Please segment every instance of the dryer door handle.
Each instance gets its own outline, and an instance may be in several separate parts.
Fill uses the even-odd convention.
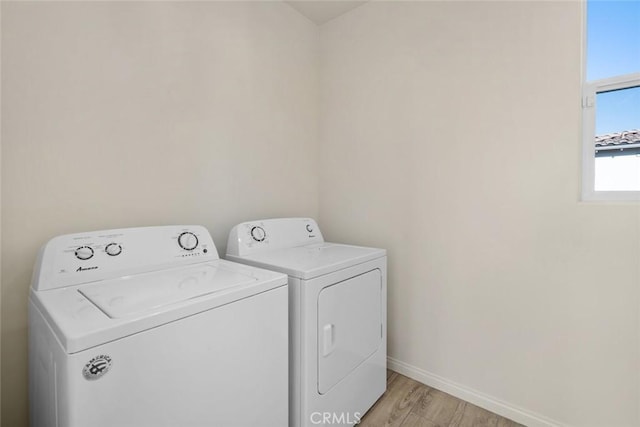
[[[326,324],[323,328],[323,344],[322,348],[323,348],[322,356],[325,357],[329,356],[333,351],[335,347],[335,325],[331,324]]]

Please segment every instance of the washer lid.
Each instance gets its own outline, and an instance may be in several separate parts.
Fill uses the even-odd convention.
[[[237,261],[281,272],[293,277],[304,279],[310,279],[368,261],[385,256],[387,252],[383,249],[363,247],[330,243],[321,243],[303,246],[267,251],[242,257],[232,256],[226,256],[230,260]]]
[[[84,285],[78,288],[79,292],[94,304],[110,318],[120,318],[160,309],[166,306],[233,287],[251,284],[258,279],[209,264],[205,264],[136,275],[97,283]]]
[[[39,312],[50,326],[66,353],[73,353],[128,336],[257,295],[287,285],[287,277],[283,274],[222,260],[208,262],[159,270],[107,280],[39,291],[30,289],[31,314]]]

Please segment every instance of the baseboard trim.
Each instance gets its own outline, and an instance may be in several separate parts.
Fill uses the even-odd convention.
[[[387,357],[388,368],[424,384],[450,394],[456,397],[488,410],[502,416],[529,427],[570,427],[567,425],[556,421],[542,415],[538,414],[508,403],[463,385],[426,371],[391,357]]]

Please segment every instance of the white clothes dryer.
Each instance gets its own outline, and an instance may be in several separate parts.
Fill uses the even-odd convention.
[[[323,425],[351,426],[358,423],[364,414],[386,390],[386,312],[387,260],[385,250],[325,242],[316,221],[309,218],[285,218],[245,222],[235,226],[229,236],[226,259],[285,273],[289,276],[290,356],[290,427]]]
[[[29,368],[30,418],[32,427],[249,427],[262,426],[281,427],[288,423],[288,357],[287,280],[285,275],[219,259],[215,245],[208,231],[200,226],[166,226],[101,231],[60,236],[49,241],[42,249],[35,267],[29,302]]]

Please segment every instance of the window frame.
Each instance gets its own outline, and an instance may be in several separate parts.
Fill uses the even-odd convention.
[[[595,191],[595,147],[596,103],[596,95],[600,93],[618,90],[640,87],[640,72],[615,76],[603,79],[587,81],[587,37],[588,33],[587,8],[587,0],[582,3],[583,26],[582,43],[583,58],[582,71],[582,193],[582,201],[605,201],[640,202],[640,191]]]

